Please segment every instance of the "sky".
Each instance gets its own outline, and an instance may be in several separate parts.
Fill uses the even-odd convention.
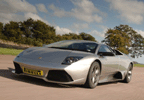
[[[100,42],[104,39],[107,29],[112,28],[121,24],[125,25],[129,25],[131,27],[144,37],[144,0],[0,0],[0,22],[7,23],[10,21],[23,21],[29,19],[27,18],[32,18],[35,20],[41,20],[47,24],[55,27],[56,31],[56,34],[65,34],[71,32],[78,34],[82,32],[84,32],[92,35],[96,40]],[[140,63],[144,63],[144,56],[139,58],[134,59],[134,60],[139,62]]]

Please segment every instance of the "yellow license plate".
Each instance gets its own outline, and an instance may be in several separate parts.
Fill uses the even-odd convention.
[[[22,68],[24,73],[32,75],[43,76],[43,71],[41,70],[36,70],[30,69],[23,67]]]

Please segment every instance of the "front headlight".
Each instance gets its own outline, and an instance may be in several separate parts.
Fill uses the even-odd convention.
[[[65,60],[61,63],[64,64],[69,65],[83,58],[84,57],[73,57],[72,56],[65,58]]]

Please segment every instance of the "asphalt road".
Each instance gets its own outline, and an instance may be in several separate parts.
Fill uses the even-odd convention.
[[[11,73],[8,68],[14,68],[13,63],[14,62],[12,62],[15,57],[16,56],[12,56],[0,55],[0,100],[91,100],[89,99],[94,100],[144,100],[144,68],[135,67],[133,70],[133,74],[132,81],[129,83],[128,84],[120,82],[114,82],[110,83],[100,84],[94,89],[91,89],[85,88],[81,86],[75,86],[61,85],[50,83],[48,83],[40,79],[38,79],[26,76],[18,76]]]

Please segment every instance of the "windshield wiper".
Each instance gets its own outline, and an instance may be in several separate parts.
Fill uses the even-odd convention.
[[[62,49],[71,50],[69,48],[65,48],[59,47],[48,47],[51,48]]]
[[[83,50],[75,49],[71,48],[67,48],[59,47],[47,47],[49,48],[62,49],[67,50],[71,50],[84,52],[88,52],[89,51]],[[90,53],[92,53],[91,51]]]
[[[50,48],[58,48],[59,49],[61,47],[47,47]]]

